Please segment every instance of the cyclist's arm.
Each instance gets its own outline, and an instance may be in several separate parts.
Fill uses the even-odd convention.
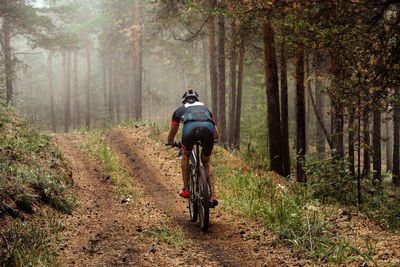
[[[168,142],[169,144],[173,144],[174,143],[174,139],[177,133],[179,128],[179,124],[176,125],[172,124],[171,125],[171,126],[168,137]]]
[[[214,139],[219,139],[220,138],[220,134],[217,127],[215,125],[214,128]]]

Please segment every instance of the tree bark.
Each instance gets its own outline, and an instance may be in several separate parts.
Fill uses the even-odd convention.
[[[211,15],[208,22],[209,49],[210,57],[209,65],[210,73],[211,96],[212,111],[214,115],[218,115],[218,80],[217,65],[216,58],[217,60],[216,37],[216,30],[215,19],[213,15]],[[216,7],[216,0],[209,0],[209,9],[212,10]]]
[[[231,23],[231,35],[232,41],[230,55],[230,62],[229,85],[229,122],[228,120],[229,138],[228,143],[231,149],[234,147],[235,128],[236,124],[235,120],[236,116],[236,76],[237,54],[237,47],[235,38],[236,32],[236,23],[232,18]]]
[[[364,164],[363,172],[363,176],[365,177],[369,174],[370,170],[370,157],[369,153],[370,139],[369,119],[369,115],[367,111],[366,113],[365,111],[363,120],[364,140],[364,153],[363,166]]]
[[[381,181],[381,115],[380,111],[374,111],[373,115],[373,125],[374,129],[373,140],[373,160],[374,178],[373,182],[375,185],[376,181]]]
[[[393,168],[393,164],[392,158],[393,154],[392,147],[393,149],[392,138],[392,132],[391,121],[392,119],[389,113],[386,113],[386,120],[385,118],[386,126],[386,137],[385,135],[386,141],[386,171],[387,173],[391,173]]]
[[[270,21],[263,24],[264,59],[266,82],[267,103],[268,113],[268,127],[270,163],[271,170],[276,172],[281,175],[285,175],[283,167],[281,130],[280,115],[279,92],[277,67],[275,43],[274,30]]]
[[[305,99],[304,76],[304,50],[302,46],[303,45],[299,45],[296,51],[296,149],[298,157],[297,158],[297,182],[306,182],[306,176],[302,164],[306,150],[306,143],[305,114]]]
[[[352,109],[351,112],[348,124],[349,124],[348,144],[349,154],[349,159],[350,171],[353,177],[355,177],[355,130],[357,130],[353,128],[355,119],[354,115],[356,110]]]
[[[284,172],[284,176],[288,176],[290,173],[290,163],[289,140],[289,129],[288,106],[288,88],[287,73],[287,69],[285,40],[286,33],[284,28],[282,28],[281,33],[280,52],[281,70],[280,68],[281,98],[281,116],[282,138],[282,156]]]
[[[220,140],[222,144],[226,145],[227,140],[228,140],[227,136],[226,123],[226,101],[225,96],[226,92],[226,88],[225,67],[226,69],[225,60],[225,19],[223,15],[218,15],[218,119],[217,117],[218,122],[218,126],[221,135]]]
[[[54,96],[53,77],[53,51],[49,51],[49,59],[48,57],[49,65],[49,82],[50,100],[50,104],[51,122],[52,130],[55,134],[56,130],[56,119],[55,115]]]
[[[400,186],[400,155],[399,151],[400,145],[400,104],[396,102],[394,105],[393,129],[393,170],[392,172],[393,176],[392,181],[394,185],[399,186]],[[396,97],[400,97],[400,88],[395,88],[395,93]]]
[[[112,55],[110,55],[109,58],[109,74],[108,72],[109,79],[109,83],[108,87],[109,91],[108,100],[109,118],[110,122],[113,122],[114,120],[114,103],[113,84],[113,64]]]
[[[325,123],[325,97],[322,91],[323,85],[323,70],[322,72],[323,66],[323,56],[322,52],[316,52],[314,58],[315,66],[315,73],[316,77],[315,81],[316,101],[316,115],[317,119],[316,126],[316,132],[317,152],[323,154],[321,153],[325,153],[324,125]]]
[[[240,46],[238,73],[237,97],[236,104],[237,109],[235,121],[236,125],[235,128],[235,132],[234,147],[239,150],[240,148],[240,138],[241,116],[242,102],[243,80],[244,67],[245,55],[245,42],[242,38]]]
[[[4,62],[5,71],[6,93],[6,102],[7,104],[11,104],[13,96],[13,81],[14,69],[12,60],[11,41],[11,31],[10,24],[7,18],[4,18],[3,23],[3,30],[4,40],[3,44]],[[6,1],[7,4],[10,1]]]
[[[124,72],[125,80],[124,92],[125,98],[124,100],[125,106],[126,119],[130,119],[131,115],[131,103],[130,101],[132,98],[130,94],[130,56],[128,51],[124,60],[125,62]]]
[[[139,122],[142,118],[142,53],[141,49],[142,37],[142,29],[140,19],[140,11],[139,0],[134,0],[134,49],[135,75],[134,73],[135,81],[135,119]]]
[[[73,92],[74,103],[75,121],[76,121],[75,128],[77,127],[79,128],[81,123],[80,112],[79,94],[78,79],[78,71],[77,56],[77,52],[75,49],[74,54],[74,94]]]
[[[86,117],[85,124],[87,128],[90,128],[91,115],[90,112],[90,98],[91,78],[91,62],[89,48],[89,41],[88,34],[86,34],[85,39],[86,58],[87,60],[87,71],[86,90]]]
[[[204,82],[203,92],[204,94],[202,98],[205,105],[208,106],[208,85],[207,66],[208,63],[207,60],[208,59],[207,54],[206,40],[204,38],[202,41],[203,54],[202,58],[203,66],[203,84]]]
[[[67,132],[69,131],[69,127],[71,123],[70,115],[71,103],[71,53],[67,52],[63,54],[63,55],[66,65],[65,95],[65,99],[64,122],[64,131]]]
[[[118,51],[114,51],[114,61],[113,59],[114,67],[114,88],[115,100],[116,116],[117,122],[119,125],[121,121],[120,102],[120,91],[119,72],[119,58]]]

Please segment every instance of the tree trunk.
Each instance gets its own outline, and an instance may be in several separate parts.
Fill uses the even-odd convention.
[[[140,19],[140,11],[139,0],[134,0],[134,55],[135,69],[134,73],[135,81],[135,119],[139,122],[142,118],[142,53],[141,49],[142,37],[142,29]]]
[[[87,128],[90,128],[91,115],[90,114],[90,98],[91,78],[91,62],[89,50],[89,41],[88,34],[86,34],[85,39],[86,56],[87,62],[87,72],[86,91],[86,119],[85,124]]]
[[[355,119],[354,115],[356,110],[352,109],[350,114],[349,123],[348,121],[349,126],[348,143],[349,155],[349,159],[350,171],[353,177],[355,177],[355,145],[354,147],[355,141],[355,130],[357,130],[353,128]]]
[[[374,178],[373,182],[375,185],[376,181],[381,181],[381,115],[380,111],[374,111],[373,121],[374,121],[373,125],[374,129],[373,140],[373,160]]]
[[[66,74],[66,57],[65,52],[62,52],[62,81],[63,91],[64,109],[64,123],[63,121],[64,127],[64,132],[67,133],[68,131],[67,114],[66,116],[67,106],[67,93]]]
[[[207,58],[208,60],[207,53],[206,41],[204,38],[202,41],[203,54],[202,58],[203,66],[203,84],[204,82],[203,92],[204,94],[202,98],[205,105],[208,106],[208,86],[207,67],[207,63],[208,65]]]
[[[229,127],[229,138],[228,143],[231,149],[234,147],[235,125],[236,126],[235,120],[236,116],[236,76],[237,54],[237,49],[235,37],[236,33],[236,24],[233,18],[230,23],[231,25],[231,33],[232,39],[230,55],[230,62],[229,85],[229,119],[228,123]]]
[[[50,100],[50,104],[51,122],[52,130],[55,134],[56,130],[56,119],[55,115],[54,96],[53,77],[53,65],[52,67],[53,61],[53,51],[49,51],[49,59],[48,57],[49,63],[49,82]]]
[[[306,53],[305,63],[306,71],[306,84],[307,88],[305,91],[305,98],[306,102],[305,103],[306,107],[306,111],[305,115],[306,117],[305,122],[306,142],[306,150],[308,150],[310,145],[311,139],[310,125],[311,115],[311,105],[310,100],[312,96],[311,76],[310,61],[309,53],[307,51]]]
[[[73,92],[74,103],[75,119],[76,123],[75,128],[77,127],[79,128],[81,123],[80,112],[79,94],[78,79],[78,71],[77,56],[77,52],[75,49],[74,54],[74,94]]]
[[[126,54],[125,60],[124,58],[125,64],[124,70],[125,76],[125,86],[124,90],[125,100],[124,98],[125,107],[126,119],[130,119],[131,115],[131,104],[130,99],[132,99],[131,95],[130,94],[130,56],[128,51]]]
[[[299,45],[296,52],[296,149],[298,157],[297,158],[297,182],[306,182],[306,176],[302,166],[302,160],[304,160],[304,156],[306,151],[305,120],[305,99],[304,76],[304,51],[303,46]]]
[[[281,74],[280,78],[281,86],[281,113],[282,147],[282,156],[284,172],[284,176],[288,176],[290,173],[290,163],[289,140],[289,133],[288,102],[288,92],[287,69],[285,40],[284,39],[286,35],[284,27],[283,29],[282,27],[281,32],[282,39],[280,43],[280,57],[281,65],[280,74]]]
[[[392,147],[393,149],[392,139],[393,141],[392,137],[391,133],[392,133],[391,121],[391,117],[389,113],[387,113],[386,116],[386,137],[385,135],[386,141],[386,171],[387,173],[391,173],[393,168],[393,164],[392,158],[393,154]]]
[[[65,52],[67,53],[63,55],[65,61],[65,56],[66,58],[66,73],[65,94],[65,101],[64,120],[65,118],[64,127],[64,131],[67,132],[69,131],[69,127],[71,123],[70,115],[71,103],[71,53],[69,52]]]
[[[238,75],[237,94],[236,107],[235,130],[234,147],[239,150],[240,148],[240,134],[241,120],[240,122],[241,116],[242,101],[243,79],[244,68],[245,54],[245,42],[242,38],[239,53],[239,60]]]
[[[109,58],[109,74],[108,72],[109,79],[109,83],[108,87],[109,91],[108,100],[109,118],[110,122],[113,122],[114,120],[114,103],[113,84],[113,64],[112,55],[110,55]]]
[[[399,152],[400,144],[400,104],[396,102],[394,105],[393,129],[393,170],[392,172],[393,176],[392,181],[394,185],[399,186],[400,186],[400,156]],[[395,88],[395,93],[396,97],[400,97],[400,88]]]
[[[268,128],[270,163],[271,170],[276,172],[281,175],[285,175],[282,155],[282,142],[280,118],[279,92],[277,66],[275,44],[274,30],[270,22],[266,22],[263,26],[264,59],[266,82],[267,103],[268,113]]]
[[[209,47],[210,59],[209,64],[210,74],[211,96],[212,107],[212,111],[214,115],[218,115],[218,82],[217,63],[216,61],[217,57],[216,40],[216,31],[215,18],[211,15],[208,22]],[[211,10],[216,7],[216,0],[209,0],[209,9]]]
[[[114,61],[113,59],[114,67],[114,90],[115,98],[116,116],[117,122],[119,125],[121,121],[120,102],[120,91],[119,72],[119,56],[118,51],[114,51]]]
[[[315,81],[316,107],[316,115],[317,119],[316,126],[316,132],[317,152],[323,154],[321,153],[325,153],[325,144],[324,131],[325,111],[325,99],[324,95],[322,91],[323,85],[323,70],[322,72],[323,64],[323,56],[322,52],[316,52],[314,57],[315,67],[315,73],[316,77]],[[320,120],[321,122],[317,121]]]
[[[369,151],[370,139],[369,120],[369,116],[368,112],[365,112],[364,115],[363,123],[364,137],[364,158],[363,163],[364,167],[363,172],[363,176],[365,177],[369,174],[370,168],[370,158]]]
[[[11,104],[13,96],[13,82],[14,68],[12,60],[11,41],[11,31],[10,24],[7,18],[6,17],[3,21],[3,27],[4,41],[3,45],[4,61],[5,72],[6,90],[6,102],[7,104]],[[5,2],[8,3],[8,1]]]
[[[104,54],[102,57],[102,71],[103,89],[103,94],[104,106],[106,106],[107,102],[107,71],[106,64],[107,66],[106,57]]]
[[[223,15],[218,15],[218,116],[217,118],[218,122],[218,126],[221,135],[220,140],[222,144],[226,145],[227,140],[228,140],[227,136],[226,123],[226,101],[225,96],[226,92],[225,63],[225,19]]]

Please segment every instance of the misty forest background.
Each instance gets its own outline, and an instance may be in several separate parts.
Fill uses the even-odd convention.
[[[48,132],[66,132],[83,128],[104,128],[130,121],[168,122],[172,113],[180,104],[180,96],[190,87],[199,93],[202,101],[212,110],[222,135],[220,143],[228,149],[235,150],[250,163],[259,168],[268,168],[284,176],[294,175],[298,181],[305,182],[308,175],[324,179],[332,192],[345,192],[341,196],[347,197],[346,190],[353,188],[358,192],[348,201],[362,203],[362,191],[373,192],[387,188],[391,190],[400,185],[399,161],[400,71],[400,6],[397,1],[387,0],[372,1],[322,0],[308,1],[212,0],[181,1],[177,0],[116,0],[56,1],[0,0],[1,43],[0,72],[1,104],[12,106],[37,127]]]

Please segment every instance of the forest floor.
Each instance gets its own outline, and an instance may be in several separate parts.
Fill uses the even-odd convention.
[[[105,174],[101,166],[83,147],[85,137],[79,134],[63,135],[58,136],[58,144],[64,152],[71,169],[75,187],[76,196],[79,201],[79,207],[64,223],[66,227],[62,234],[61,251],[61,264],[83,266],[186,266],[295,266],[300,264],[297,258],[293,258],[290,247],[282,242],[273,234],[266,231],[260,224],[220,211],[218,207],[212,210],[210,216],[210,227],[207,234],[202,233],[197,224],[189,221],[187,201],[178,196],[177,191],[182,187],[178,159],[173,158],[164,150],[159,149],[147,139],[149,132],[143,127],[129,129],[118,129],[107,131],[106,136],[107,142],[113,149],[124,163],[126,171],[135,182],[135,193],[130,204],[121,203],[122,197],[116,197],[115,187]]]
[[[179,171],[180,161],[163,148],[161,144],[149,139],[149,127],[137,126],[129,129],[121,128],[106,131],[105,136],[107,143],[123,162],[124,170],[135,185],[131,202],[121,203],[127,196],[118,196],[116,186],[106,174],[101,163],[88,153],[84,146],[87,136],[77,133],[66,135],[59,135],[57,143],[64,152],[74,180],[74,190],[80,206],[71,215],[66,217],[60,245],[61,252],[60,259],[62,265],[91,266],[271,266],[296,266],[313,265],[309,262],[296,257],[291,246],[261,224],[223,210],[218,206],[210,212],[210,226],[208,234],[202,233],[197,223],[190,223],[187,206],[187,201],[179,197],[177,193],[182,186],[181,176]],[[400,258],[400,239],[398,235],[383,231],[363,216],[356,216],[350,224],[344,216],[337,216],[332,222],[341,234],[357,237],[365,235],[378,239],[376,243],[371,245],[374,250],[374,259],[379,262],[384,262],[389,259]],[[355,261],[353,266],[358,266],[361,261]]]

